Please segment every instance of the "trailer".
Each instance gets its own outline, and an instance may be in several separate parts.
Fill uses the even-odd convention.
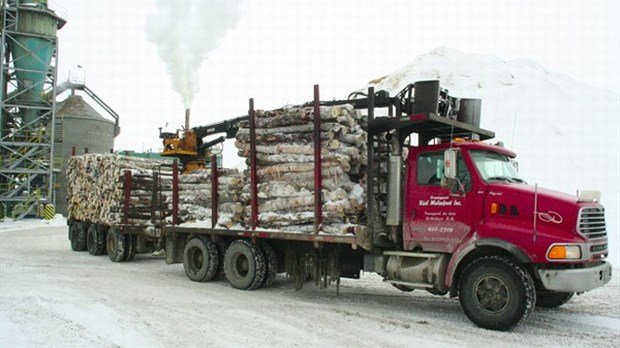
[[[73,163],[81,162],[70,176],[69,191],[68,237],[73,251],[87,251],[94,256],[107,254],[112,262],[132,261],[137,253],[149,253],[163,249],[162,228],[170,214],[165,207],[165,193],[172,178],[172,162],[168,164],[158,160],[133,159],[141,165],[141,169],[133,168],[108,170],[109,175],[105,175],[105,163],[114,163],[128,157],[109,154],[87,154],[85,155],[72,157],[69,163],[69,173]],[[90,170],[84,163],[92,163]]]

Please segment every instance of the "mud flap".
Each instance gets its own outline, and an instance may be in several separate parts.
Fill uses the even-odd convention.
[[[166,262],[167,264],[182,263],[183,261],[183,253],[188,239],[186,234],[181,234],[171,233],[166,235],[165,241],[165,250]]]

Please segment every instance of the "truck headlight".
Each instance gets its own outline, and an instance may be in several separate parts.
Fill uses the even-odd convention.
[[[547,258],[550,260],[562,260],[581,259],[581,247],[577,245],[559,245],[555,244],[557,245],[552,245],[549,249],[547,253]]]

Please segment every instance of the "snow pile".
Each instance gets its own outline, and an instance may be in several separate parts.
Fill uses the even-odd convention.
[[[620,154],[619,135],[619,95],[588,86],[563,75],[551,72],[533,61],[526,59],[507,61],[492,55],[469,54],[446,48],[439,48],[416,58],[413,62],[388,75],[369,82],[378,90],[388,90],[392,96],[403,89],[407,84],[422,80],[440,80],[441,87],[449,89],[450,94],[457,97],[482,98],[482,111],[481,126],[496,133],[496,138],[518,154],[519,169],[522,176],[531,184],[537,183],[541,186],[573,194],[586,189],[602,191],[602,202],[606,208],[607,229],[610,242],[610,258],[616,267],[620,265],[619,258],[620,243],[618,229],[620,180],[618,175]]]

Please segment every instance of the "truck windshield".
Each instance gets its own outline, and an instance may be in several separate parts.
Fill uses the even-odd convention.
[[[471,150],[471,156],[478,170],[484,181],[488,182],[491,181],[497,181],[512,182],[525,183],[524,179],[521,179],[517,171],[514,163],[509,156],[495,152],[482,150]]]

